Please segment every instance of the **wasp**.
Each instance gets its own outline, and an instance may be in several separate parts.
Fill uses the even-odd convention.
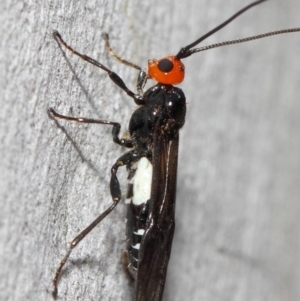
[[[198,52],[218,47],[240,43],[275,35],[300,31],[300,27],[276,31],[250,37],[214,44],[199,48],[193,48],[198,44],[225,26],[247,10],[265,1],[261,0],[252,3],[240,10],[230,18],[192,43],[180,49],[176,55],[171,55],[158,59],[149,60],[147,71],[136,65],[116,55],[110,46],[108,35],[103,35],[108,52],[120,62],[138,70],[137,93],[132,92],[117,74],[99,62],[88,56],[78,52],[68,45],[56,30],[53,34],[55,39],[69,51],[106,72],[110,79],[133,100],[138,107],[133,113],[129,122],[129,137],[120,138],[120,123],[111,121],[61,115],[52,108],[48,108],[51,117],[81,123],[100,124],[112,126],[112,136],[115,143],[130,150],[118,158],[111,168],[110,191],[112,199],[112,205],[96,218],[93,222],[71,241],[69,249],[57,268],[53,282],[54,288],[52,297],[56,298],[58,294],[57,286],[64,266],[73,250],[85,236],[99,224],[118,204],[122,200],[120,186],[117,176],[118,168],[127,167],[129,184],[125,203],[127,207],[126,222],[126,243],[127,269],[135,284],[134,301],[161,301],[162,299],[175,226],[175,215],[176,183],[179,139],[179,132],[185,123],[186,107],[186,99],[182,90],[175,86],[184,80],[185,70],[182,60]],[[153,79],[158,83],[143,93],[143,89],[148,79]]]

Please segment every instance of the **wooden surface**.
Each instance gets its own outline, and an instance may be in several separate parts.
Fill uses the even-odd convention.
[[[119,74],[131,89],[135,87],[136,71],[113,61],[104,50],[101,32],[110,32],[112,46],[119,54],[145,67],[147,59],[177,52],[181,46],[188,44],[220,23],[249,2],[233,0],[100,1],[85,0],[81,1],[46,1],[42,4],[25,1],[0,3],[1,34],[0,75],[1,94],[0,225],[0,300],[51,300],[51,280],[69,241],[110,204],[109,186],[110,167],[124,151],[112,143],[110,127],[81,125],[48,119],[46,111],[50,105],[63,114],[120,121],[125,131],[134,106],[132,101],[109,80],[105,73],[60,49],[51,34],[56,29],[76,49],[98,59]],[[300,32],[197,54],[186,59],[186,80],[181,86],[187,96],[188,110],[186,124],[181,133],[177,198],[177,225],[163,301],[268,301],[300,301],[300,105],[299,98],[300,76]],[[132,292],[122,268],[121,255],[124,246],[124,205],[120,204],[114,212],[81,243],[73,253],[59,285],[59,300],[73,300],[130,301]],[[203,45],[279,29],[299,26],[300,1],[273,0],[253,9],[207,41]],[[127,175],[124,171],[119,177],[123,181]]]

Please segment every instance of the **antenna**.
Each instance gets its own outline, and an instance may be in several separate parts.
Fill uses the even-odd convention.
[[[198,39],[192,43],[180,49],[180,50],[176,56],[176,58],[181,59],[185,58],[193,54],[193,51],[191,50],[190,49],[198,44],[210,36],[224,27],[240,15],[249,9],[263,2],[268,1],[266,0],[261,0],[254,2],[245,7],[236,13],[231,17],[227,20]]]
[[[254,40],[265,38],[271,36],[288,33],[299,32],[300,28],[293,28],[289,29],[284,29],[265,33],[257,35],[244,38],[231,40],[217,43],[189,50],[190,55],[196,53],[196,52],[200,52],[211,49],[220,47],[225,46],[242,43]]]

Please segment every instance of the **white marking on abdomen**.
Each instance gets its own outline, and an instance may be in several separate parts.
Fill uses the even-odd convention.
[[[143,229],[139,229],[137,230],[139,231],[135,232],[136,231],[132,232],[136,235],[141,235],[141,237],[144,233],[146,231]]]
[[[138,161],[137,166],[137,168],[135,174],[133,178],[133,196],[132,201],[134,205],[140,205],[144,203],[148,200],[150,199],[151,191],[152,178],[153,168],[151,163],[147,158],[143,157]]]
[[[137,245],[135,245],[131,247],[138,250],[140,247],[140,243],[135,244]]]

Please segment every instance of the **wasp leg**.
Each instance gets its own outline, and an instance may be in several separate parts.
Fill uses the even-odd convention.
[[[57,286],[61,276],[62,270],[74,248],[79,244],[79,242],[83,240],[85,236],[91,232],[117,205],[121,199],[121,190],[119,182],[117,178],[117,172],[119,167],[128,165],[139,159],[143,154],[138,154],[134,151],[130,151],[121,156],[112,167],[111,169],[110,192],[113,200],[113,204],[101,214],[86,228],[78,235],[71,241],[69,248],[66,254],[61,261],[56,271],[55,276],[53,280],[53,284],[54,288],[52,294],[53,298],[56,299],[58,292]]]
[[[112,81],[130,96],[134,100],[136,104],[140,105],[144,104],[144,102],[143,97],[129,90],[121,78],[115,73],[99,62],[88,56],[84,54],[82,54],[78,52],[68,45],[62,38],[60,34],[56,31],[54,31],[53,34],[54,38],[59,42],[66,48],[74,54],[78,56],[82,59],[90,63],[107,72],[108,75]]]
[[[48,111],[49,115],[54,118],[58,118],[70,121],[75,121],[81,123],[87,123],[100,124],[109,125],[113,126],[112,131],[113,141],[117,144],[130,148],[134,145],[132,145],[132,140],[130,139],[120,139],[119,136],[120,131],[121,127],[119,123],[105,120],[92,119],[88,118],[74,117],[62,115],[56,112],[53,108],[49,108]]]
[[[142,68],[135,64],[117,55],[113,50],[110,45],[109,40],[109,35],[107,33],[103,33],[102,36],[105,42],[105,47],[108,53],[115,59],[119,62],[126,65],[136,69],[140,71],[142,70]]]
[[[107,33],[103,33],[102,36],[105,42],[105,45],[106,49],[111,56],[119,62],[126,65],[136,69],[140,71],[138,76],[137,83],[136,87],[137,87],[138,94],[142,96],[143,94],[143,88],[145,85],[147,81],[148,77],[147,73],[139,66],[117,55],[113,50],[110,45],[109,40],[109,36]]]

